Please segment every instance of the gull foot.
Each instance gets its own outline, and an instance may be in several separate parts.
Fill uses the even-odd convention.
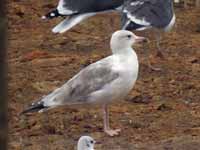
[[[151,66],[148,67],[153,71],[161,71],[163,69],[155,67]]]
[[[117,129],[113,130],[111,129],[107,129],[103,131],[105,131],[105,133],[106,133],[110,136],[114,136],[119,135],[119,132],[121,132],[121,129]]]
[[[148,68],[150,68],[150,71],[161,71],[163,69],[159,68],[152,66],[152,65],[149,61],[148,64]]]
[[[165,59],[165,57],[161,51],[157,51],[156,56],[162,59]]]

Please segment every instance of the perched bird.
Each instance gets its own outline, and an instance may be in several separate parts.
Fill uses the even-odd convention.
[[[92,137],[88,136],[81,136],[79,139],[77,146],[77,150],[94,150],[94,147],[95,141]]]
[[[174,26],[175,22],[175,15],[173,5],[173,0],[125,0],[122,12],[122,29],[131,30],[137,30],[139,31],[152,28],[157,29],[158,33],[156,39],[157,37],[157,55],[163,58],[163,55],[160,47],[161,35],[160,31],[169,31]]]
[[[138,74],[138,67],[139,67],[137,55],[131,46],[136,43],[141,42],[145,42],[147,38],[137,36],[130,31],[122,30],[114,32],[111,38],[110,45],[113,54],[97,62],[90,65],[83,69],[66,83],[61,87],[55,90],[41,100],[32,104],[29,108],[22,113],[34,112],[37,111],[42,112],[49,109],[59,106],[66,105],[81,105],[98,104],[103,107],[104,117],[104,131],[111,136],[117,135],[120,131],[119,129],[115,130],[112,130],[109,125],[109,121],[108,106],[112,101],[119,100],[123,99],[130,91],[133,87],[136,81]]]
[[[52,32],[57,33],[62,33],[70,29],[82,21],[86,19],[99,13],[119,9],[122,5],[124,0],[60,0],[56,9],[43,16],[42,19],[50,19],[61,16],[67,17],[60,23],[55,27],[52,30]]]

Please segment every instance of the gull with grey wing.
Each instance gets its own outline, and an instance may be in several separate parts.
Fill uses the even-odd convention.
[[[51,19],[61,16],[66,18],[60,23],[52,29],[52,32],[57,33],[63,33],[69,30],[76,25],[82,21],[88,18],[97,14],[115,10],[120,9],[120,8],[122,5],[124,0],[59,0],[59,1],[58,5],[56,9],[48,13],[44,16],[43,15],[42,19]]]
[[[136,36],[136,35],[129,31],[124,30],[120,30],[115,32],[112,36],[110,43],[111,49],[113,54],[103,59],[92,64],[81,70],[78,74],[73,77],[62,86],[43,98],[39,101],[33,103],[29,108],[22,112],[23,113],[36,112],[34,111],[42,112],[52,108],[64,105],[84,105],[88,105],[92,108],[89,104],[98,104],[102,106],[104,114],[104,131],[111,136],[117,135],[120,131],[119,129],[115,130],[111,130],[109,123],[108,105],[112,102],[117,100],[121,100],[130,92],[134,85],[137,79],[139,66],[137,56],[135,52],[131,46],[136,43],[146,41],[146,38]]]

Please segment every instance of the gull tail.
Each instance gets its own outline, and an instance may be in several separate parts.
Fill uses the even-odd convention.
[[[43,101],[39,101],[39,102],[32,103],[32,105],[28,108],[26,109],[22,112],[19,114],[22,115],[28,113],[38,112],[42,112],[46,110],[47,109],[49,108],[46,106],[44,106],[44,102]]]
[[[82,21],[96,14],[94,13],[85,13],[87,14],[82,14],[70,16],[61,22],[56,26],[52,29],[52,32],[55,33],[63,33],[67,31]]]
[[[149,28],[143,25],[135,24],[137,23],[130,21],[132,20],[127,20],[127,21],[123,26],[122,24],[122,29],[125,30],[139,30],[137,31],[143,30],[147,28]]]
[[[57,9],[56,9],[52,11],[43,16],[42,15],[42,19],[52,19],[60,16],[64,16],[60,14]]]
[[[124,30],[139,30],[137,31],[143,30],[148,28],[149,27],[144,25],[138,24],[132,20],[131,20],[127,18],[126,14],[123,14],[122,17],[122,21],[121,19],[122,25],[121,29]]]

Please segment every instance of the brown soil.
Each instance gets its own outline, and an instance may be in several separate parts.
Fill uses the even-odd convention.
[[[24,1],[14,0],[8,4],[9,33],[8,60],[9,68],[8,73],[9,87],[9,148],[15,150],[70,150],[75,149],[78,138],[82,135],[90,135],[97,141],[96,150],[131,150],[135,149],[140,150],[200,150],[200,33],[198,32],[198,26],[200,19],[200,9],[191,8],[186,10],[179,8],[176,9],[177,19],[176,27],[169,33],[164,34],[161,46],[166,59],[164,60],[154,56],[156,46],[150,32],[140,32],[137,34],[150,37],[151,43],[143,51],[143,46],[139,46],[135,47],[137,53],[140,60],[140,71],[139,78],[134,88],[127,98],[119,103],[115,103],[110,107],[111,115],[111,125],[116,128],[119,127],[123,130],[120,135],[116,137],[109,137],[102,130],[102,115],[101,108],[97,106],[91,109],[77,108],[61,108],[55,109],[43,114],[36,114],[19,117],[19,113],[29,104],[63,84],[83,67],[110,54],[109,43],[110,34],[120,27],[120,19],[119,15],[114,13],[96,16],[82,23],[66,33],[57,35],[51,34],[51,28],[58,23],[60,19],[44,22],[39,18],[44,14],[54,7],[57,2],[33,1]],[[150,59],[153,65],[159,67],[163,70],[157,72],[149,70],[145,57],[146,52],[151,53],[152,57]]]

